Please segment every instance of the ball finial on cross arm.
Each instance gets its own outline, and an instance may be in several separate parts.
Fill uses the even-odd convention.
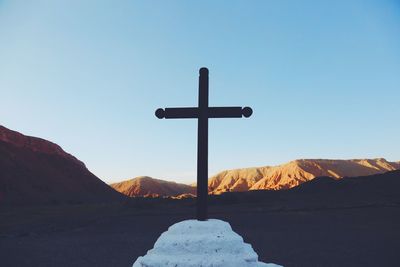
[[[160,119],[163,119],[165,117],[165,113],[164,109],[160,108],[156,110],[155,113],[156,117]]]
[[[249,107],[246,107],[242,108],[242,115],[247,118],[251,116],[253,112],[253,110]]]

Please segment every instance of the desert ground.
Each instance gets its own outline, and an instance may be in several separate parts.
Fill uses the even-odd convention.
[[[398,253],[400,246],[400,197],[393,189],[380,194],[370,192],[365,196],[366,191],[360,192],[349,187],[325,191],[315,191],[312,185],[296,190],[267,192],[231,193],[220,196],[210,197],[209,218],[216,218],[228,221],[236,232],[243,236],[245,242],[250,243],[258,254],[260,260],[288,266],[399,266]],[[131,266],[138,256],[144,255],[152,247],[158,236],[174,223],[182,220],[194,218],[195,206],[195,199],[174,200],[166,199],[142,199],[136,198],[121,203],[109,204],[53,206],[41,207],[4,207],[0,209],[0,254],[1,266]],[[317,187],[324,188],[326,181],[321,181]]]

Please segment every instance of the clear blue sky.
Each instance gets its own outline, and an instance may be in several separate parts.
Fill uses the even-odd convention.
[[[250,119],[218,119],[210,122],[210,175],[224,169],[278,164],[298,158],[357,158],[384,157],[390,160],[400,160],[400,2],[395,0],[357,1],[104,1],[16,1],[0,0],[0,124],[28,135],[38,136],[55,142],[86,163],[89,169],[107,183],[144,175],[183,182],[195,182],[196,164],[196,120],[159,120],[153,115],[157,107],[197,105],[198,69],[203,66],[210,68],[210,105],[247,105],[253,107],[254,113]]]

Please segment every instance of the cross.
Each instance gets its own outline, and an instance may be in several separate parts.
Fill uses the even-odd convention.
[[[155,115],[160,119],[185,119],[194,118],[198,119],[198,126],[197,167],[197,218],[199,221],[203,221],[207,220],[207,207],[208,185],[208,118],[232,118],[251,117],[253,110],[249,107],[209,107],[209,81],[208,74],[209,72],[207,68],[201,68],[199,71],[199,90],[198,107],[166,108],[164,109],[160,108],[156,110]]]

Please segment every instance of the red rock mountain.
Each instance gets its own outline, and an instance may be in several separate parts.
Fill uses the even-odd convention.
[[[58,145],[40,138],[27,136],[0,126],[0,205],[21,205],[83,203],[117,201],[123,199],[123,196],[114,190],[94,175],[86,168],[84,164],[73,156],[67,153]]]
[[[305,159],[292,161],[288,163],[277,166],[271,166],[239,169],[223,171],[210,178],[208,182],[209,192],[212,194],[220,194],[226,192],[240,192],[254,190],[271,190],[288,189],[322,176],[331,177],[335,179],[339,179],[343,177],[352,177],[372,175],[400,169],[400,162],[389,162],[382,158],[376,159],[331,160],[323,159]],[[149,197],[160,196],[169,196],[178,198],[182,198],[194,196],[196,192],[195,184],[191,185],[180,184],[147,177],[140,177],[110,185],[118,191],[130,197],[141,196]]]
[[[191,194],[195,194],[196,188],[188,185],[157,179],[145,176],[141,176],[143,177],[138,177],[128,180],[117,183],[111,184],[109,185],[116,190],[128,196],[133,197],[154,197],[177,196],[186,196]]]
[[[314,159],[305,159],[292,161],[282,165],[270,167],[271,166],[230,170],[224,171],[210,178],[208,184],[209,192],[213,194],[220,194],[224,192],[231,191],[266,190],[275,190],[292,188],[317,177],[324,176],[332,177],[338,179],[345,177],[351,177],[372,175],[400,169],[400,162],[389,162],[382,158],[376,159],[364,159],[342,160]]]

